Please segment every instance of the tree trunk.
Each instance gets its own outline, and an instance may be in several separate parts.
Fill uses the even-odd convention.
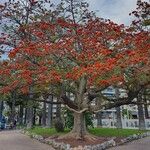
[[[46,102],[43,102],[42,117],[42,126],[45,127],[46,125]]]
[[[51,128],[52,126],[52,104],[48,104],[48,111],[47,122],[47,126]],[[53,96],[51,94],[48,99],[48,100],[52,102],[53,100]]]
[[[149,119],[149,115],[147,102],[146,95],[144,93],[144,104],[145,102],[144,107],[145,115],[145,119]]]
[[[39,115],[39,126],[41,126],[42,122],[42,117],[43,116]]]
[[[27,108],[25,108],[24,117],[24,124],[27,125]]]
[[[28,106],[29,105],[27,109],[27,128],[32,128],[33,126],[33,104],[32,103],[30,104],[29,102]],[[33,95],[31,94],[33,90],[31,86],[30,88],[29,99],[32,99],[33,97]]]
[[[33,125],[36,125],[36,108],[34,108],[33,112],[34,110],[33,115]]]
[[[138,105],[138,110],[139,124],[139,129],[141,130],[145,130],[146,129],[145,122],[144,113],[143,109],[143,105],[141,104]]]
[[[141,130],[145,130],[146,128],[144,115],[143,106],[142,104],[138,104],[138,110],[139,124],[139,129]],[[137,99],[139,103],[140,102],[142,101],[142,98],[140,94]]]
[[[33,127],[33,107],[31,105],[28,109],[27,107],[27,128],[29,129]]]
[[[61,104],[57,104],[56,109],[56,117],[57,119],[61,119]],[[59,99],[56,101],[59,102]]]
[[[116,127],[121,129],[122,127],[122,125],[121,114],[122,116],[120,107],[116,107],[116,116],[117,122],[116,123]],[[118,88],[115,88],[115,92],[116,100],[119,100],[119,96],[120,92]]]
[[[15,100],[16,102],[15,97],[15,92],[12,92],[11,98],[12,98],[11,112],[10,117],[10,121],[13,125],[15,121],[15,112],[16,114],[15,110],[16,112],[15,107]]]
[[[76,139],[83,140],[85,137],[87,133],[86,125],[85,122],[85,118],[84,113],[75,113],[73,114],[74,118],[74,125],[72,130],[71,133],[73,133]]]
[[[24,110],[23,105],[20,105],[19,116],[19,125],[22,125],[23,123],[23,108]]]
[[[83,113],[84,112],[80,113],[74,112],[73,114],[74,118],[74,122],[73,129],[68,134],[62,135],[58,138],[61,139],[70,139],[83,140],[81,141],[86,140],[90,140],[92,142],[97,139],[97,137],[92,135],[87,131],[85,119],[85,112]]]
[[[116,120],[117,118],[116,127],[119,129],[123,128],[122,127],[122,121],[121,117],[122,113],[121,115],[121,111],[120,107],[116,107]]]
[[[0,100],[0,118],[2,116],[3,110],[3,101]]]
[[[102,127],[102,112],[100,111],[96,114],[97,116],[97,127]]]
[[[147,104],[144,105],[145,115],[145,119],[149,119],[150,117],[149,118],[148,106]]]

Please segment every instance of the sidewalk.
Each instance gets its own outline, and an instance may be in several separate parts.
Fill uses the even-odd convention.
[[[44,144],[32,139],[29,137],[20,133],[18,130],[13,130],[15,131],[1,131],[0,134],[0,150],[54,150],[51,146]]]
[[[140,139],[127,144],[120,146],[111,148],[108,150],[150,150],[150,137],[145,137],[147,138]]]

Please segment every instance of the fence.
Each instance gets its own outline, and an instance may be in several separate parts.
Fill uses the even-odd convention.
[[[139,120],[137,119],[122,119],[122,127],[128,129],[138,129],[139,127]],[[116,119],[102,119],[102,127],[112,128],[116,128],[116,121],[117,123]],[[145,119],[146,129],[150,130],[150,119]],[[95,118],[94,122],[94,126],[97,127],[97,121]]]

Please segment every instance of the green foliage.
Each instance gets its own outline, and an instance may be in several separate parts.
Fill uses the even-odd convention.
[[[123,109],[122,112],[122,116],[125,117],[132,119],[132,115],[131,111],[127,109]]]
[[[59,132],[64,132],[64,125],[61,119],[56,119],[54,125],[56,131]]]
[[[74,118],[72,112],[67,109],[66,108],[64,115],[65,113],[66,118],[65,116],[65,127],[71,129],[73,128],[74,120]],[[93,129],[93,118],[91,113],[87,112],[86,114],[85,112],[85,119],[87,128],[88,127],[92,127]]]
[[[69,129],[72,129],[74,121],[74,119],[72,113],[72,112],[67,109],[66,108],[64,115],[65,113],[65,127]]]
[[[86,125],[87,127],[91,127],[94,128],[93,122],[93,118],[92,113],[88,113],[90,112],[86,113],[85,112],[85,117]]]
[[[143,26],[149,26],[150,24],[150,19],[145,20],[143,22]]]

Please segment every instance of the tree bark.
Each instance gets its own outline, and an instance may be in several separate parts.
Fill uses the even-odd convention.
[[[76,139],[83,140],[87,133],[88,133],[86,127],[85,118],[84,113],[75,113],[75,111],[73,115],[74,117],[74,124],[73,128],[71,132],[72,133],[74,134]]]
[[[15,101],[16,103],[15,96],[15,92],[12,92],[11,97],[12,103],[11,108],[10,121],[13,125],[14,124],[15,118],[15,112],[16,114],[15,110],[16,112],[15,107]]]
[[[22,125],[23,123],[23,109],[24,111],[23,105],[20,105],[19,116],[19,125]]]
[[[147,104],[144,105],[145,115],[145,119],[149,119],[150,117],[149,118],[148,106]]]
[[[34,111],[33,114],[33,125],[36,125],[36,108],[34,108],[33,111]]]
[[[97,118],[97,127],[102,127],[102,112],[100,111],[96,114]]]
[[[28,109],[27,107],[27,128],[29,129],[33,127],[33,107],[31,105]]]
[[[25,108],[24,117],[24,124],[27,125],[27,108]]]
[[[57,119],[61,119],[61,104],[59,104],[55,107],[57,107],[56,110],[56,117]],[[59,99],[56,100],[59,101]]]
[[[146,95],[144,93],[144,104],[145,102],[144,107],[145,115],[145,119],[149,119],[149,115],[147,102]]]
[[[42,126],[45,127],[46,125],[46,102],[43,103],[42,114]]]
[[[92,135],[87,131],[85,119],[85,112],[79,113],[80,112],[75,112],[73,113],[74,121],[74,125],[72,131],[67,134],[60,136],[59,139],[71,139],[69,138],[73,139],[71,138],[78,140],[83,140],[81,141],[85,140],[89,140],[93,142],[93,141],[97,139],[97,137]]]
[[[116,127],[121,129],[122,127],[122,125],[121,114],[122,116],[120,107],[121,106],[117,107],[116,108],[116,116],[117,122],[116,123]],[[118,101],[119,100],[119,96],[120,92],[118,88],[115,88],[115,92],[116,100]]]
[[[42,117],[43,116],[39,115],[39,126],[41,126],[42,122]]]
[[[33,105],[32,107],[33,104],[29,104],[28,108],[27,109],[27,128],[32,128],[33,126],[33,116],[34,118],[33,111],[34,113],[33,109]],[[33,98],[33,94],[30,93],[34,93],[32,91],[32,87],[30,87],[29,99],[32,99]]]
[[[121,115],[121,111],[120,107],[116,107],[116,120],[117,118],[116,127],[119,129],[123,128],[122,127],[122,121],[121,117],[122,113]]]
[[[51,128],[52,126],[52,104],[49,103],[48,106],[48,111],[47,122],[47,126]],[[52,102],[53,100],[53,96],[51,94],[48,99],[48,100]]]
[[[139,125],[139,129],[141,130],[145,130],[146,128],[144,115],[143,106],[142,104],[138,104],[138,111]],[[140,94],[137,99],[139,103],[141,100],[142,102],[142,98]]]
[[[0,100],[0,118],[2,116],[3,110],[3,102],[4,101]]]

